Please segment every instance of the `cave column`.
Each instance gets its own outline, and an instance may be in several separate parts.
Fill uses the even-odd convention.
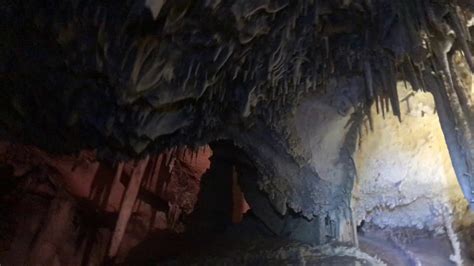
[[[149,156],[146,156],[144,159],[137,162],[126,190],[121,206],[118,219],[116,223],[115,229],[112,236],[108,257],[113,258],[117,255],[121,242],[126,231],[127,226],[132,213],[133,209],[145,172],[149,160]]]
[[[357,236],[356,225],[355,225],[351,209],[343,209],[345,210],[341,210],[339,222],[339,228],[338,241],[341,242],[346,243],[350,243],[356,246],[358,246],[358,240]]]
[[[111,186],[110,194],[108,196],[107,203],[110,204],[112,203],[114,198],[120,198],[113,194],[116,191],[120,191],[120,186],[121,186],[120,182],[120,178],[121,178],[124,166],[124,162],[119,162],[114,176],[113,182]]]
[[[460,93],[456,93],[453,87],[440,84],[435,78],[427,75],[426,81],[434,97],[440,122],[450,155],[451,159],[457,178],[465,197],[469,202],[470,206],[474,211],[474,120],[473,122],[474,115],[473,108],[466,102],[459,98]],[[455,84],[458,91],[463,90],[465,95],[469,95],[466,88],[464,88],[458,84]]]

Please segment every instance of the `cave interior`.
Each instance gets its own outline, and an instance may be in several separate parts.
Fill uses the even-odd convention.
[[[474,265],[474,0],[122,0],[4,0],[0,4],[0,265],[396,265]]]

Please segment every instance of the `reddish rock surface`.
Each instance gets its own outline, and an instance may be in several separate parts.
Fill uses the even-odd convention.
[[[77,202],[77,209],[89,213],[93,212],[98,213],[100,217],[111,217],[110,221],[103,221],[112,231],[119,210],[123,196],[135,164],[133,161],[123,162],[123,170],[117,173],[120,163],[114,165],[104,162],[99,162],[94,151],[82,151],[76,156],[60,156],[52,155],[32,147],[0,142],[0,164],[7,165],[13,168],[12,174],[18,178],[27,175],[40,175],[47,176],[53,186],[43,184],[31,185],[30,189],[36,193],[54,198],[58,188],[63,189]],[[132,215],[119,251],[118,257],[123,259],[130,249],[137,245],[151,234],[155,234],[161,230],[179,232],[184,230],[184,226],[181,222],[183,216],[192,213],[200,188],[200,178],[210,165],[209,158],[212,154],[211,148],[205,146],[194,152],[189,149],[175,149],[166,151],[158,155],[151,156],[147,164],[137,199],[134,205]],[[51,258],[43,259],[55,259],[56,254],[51,253]],[[42,249],[35,246],[36,250]],[[118,180],[114,180],[117,174]]]

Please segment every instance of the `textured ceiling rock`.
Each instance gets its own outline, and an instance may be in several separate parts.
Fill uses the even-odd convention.
[[[332,191],[330,182],[325,183],[315,168],[308,164],[311,155],[294,131],[291,121],[299,102],[310,95],[336,99],[329,101],[341,115],[348,115],[373,103],[383,112],[390,106],[395,115],[401,116],[396,86],[397,80],[408,80],[415,90],[428,90],[440,93],[438,103],[449,109],[444,124],[445,135],[451,135],[464,140],[461,144],[451,144],[451,154],[458,154],[458,177],[474,171],[468,162],[474,161],[474,153],[463,147],[474,147],[472,122],[468,119],[473,111],[461,107],[466,105],[447,95],[456,83],[450,63],[454,51],[462,51],[467,65],[474,71],[472,29],[467,26],[474,8],[471,1],[390,0],[316,1],[261,0],[257,1],[224,0],[134,1],[42,0],[9,0],[0,5],[2,39],[0,53],[2,90],[0,96],[0,134],[4,138],[36,145],[53,152],[69,153],[85,148],[97,148],[100,156],[112,157],[120,154],[131,157],[177,145],[198,145],[220,138],[231,138],[248,152],[263,174],[262,186],[278,210],[285,213],[287,206],[308,216],[323,209]],[[341,81],[362,79],[359,86],[336,85]],[[458,134],[455,129],[467,123]],[[352,145],[349,137],[344,145]],[[351,166],[344,170],[349,176]],[[340,93],[335,90],[346,86]]]
[[[215,137],[220,128],[232,122],[250,124],[262,119],[269,124],[287,111],[284,107],[293,105],[310,90],[325,92],[330,77],[362,76],[367,79],[367,100],[390,97],[395,115],[399,114],[394,81],[403,73],[420,90],[422,81],[417,70],[434,67],[444,71],[443,54],[453,45],[464,51],[472,68],[470,33],[466,27],[470,9],[469,1],[459,3],[461,10],[455,3],[422,1],[292,1],[278,0],[244,1],[149,1],[145,3],[128,1],[113,2],[99,1],[24,1],[6,1],[1,7],[3,40],[0,60],[3,84],[1,119],[5,135],[53,149],[69,151],[85,146],[98,146],[121,151],[133,155],[174,143],[193,141]],[[46,136],[55,136],[52,143]]]

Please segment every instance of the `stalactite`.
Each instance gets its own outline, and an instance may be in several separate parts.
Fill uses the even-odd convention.
[[[202,136],[202,127],[199,127],[197,131],[197,136],[199,140]]]
[[[225,97],[226,93],[226,90],[222,90],[224,89],[220,90],[220,96],[219,100],[221,103],[224,102]]]
[[[149,160],[149,156],[146,156],[145,158],[137,162],[124,195],[119,214],[113,234],[111,239],[108,257],[112,259],[116,256],[127,227],[141,184]]]
[[[201,62],[198,62],[194,72],[194,77],[198,77],[199,71],[201,66]]]
[[[235,80],[237,77],[239,73],[240,69],[240,67],[239,66],[235,67],[235,68],[232,80]]]
[[[432,6],[429,2],[428,0],[424,0],[424,6],[426,11],[427,17],[427,21],[428,21],[430,26],[435,29],[435,31],[439,32],[439,33],[443,32],[442,27],[441,29],[441,24],[438,20],[436,16]]]
[[[136,59],[132,69],[132,71],[130,75],[131,82],[134,84],[138,84],[139,80],[139,75],[142,73],[144,65],[145,62],[152,53],[157,47],[157,45],[155,45],[151,39],[148,39],[143,41],[139,44],[136,56]]]
[[[449,13],[449,17],[454,27],[454,30],[456,34],[456,39],[460,44],[465,57],[468,64],[472,72],[474,72],[474,59],[469,46],[468,42],[467,42],[469,38],[466,34],[466,29],[465,31],[462,25],[463,25],[460,21],[458,15],[456,14],[452,14],[456,11],[453,10],[453,11]]]
[[[401,122],[401,115],[399,101],[397,86],[396,73],[394,68],[394,63],[390,62],[389,65],[389,75],[388,73],[389,79],[389,85],[390,99],[393,113],[397,116],[400,122]]]
[[[434,48],[434,52],[438,60],[438,61],[436,66],[442,71],[443,75],[443,79],[448,86],[453,87],[453,81],[450,66],[448,60],[448,54],[451,50],[453,42],[453,40],[449,39],[449,36],[446,36],[446,39],[441,41],[433,42],[436,44],[432,47]]]
[[[472,127],[472,132],[474,132],[474,113],[471,109],[472,103],[468,92],[460,85],[462,81],[461,81],[457,75],[456,71],[454,71],[454,56],[451,56],[451,58],[449,61],[450,66],[449,66],[453,71],[452,70],[453,87],[459,100],[462,109],[467,118],[467,121],[471,123],[473,128]]]
[[[374,96],[373,80],[371,66],[370,67],[370,62],[366,61],[365,63],[364,61],[364,69],[365,77],[367,88],[369,99],[372,99]]]
[[[113,194],[112,196],[113,191],[117,191],[120,186],[120,179],[122,175],[124,164],[124,162],[119,162],[117,166],[116,172],[113,179],[109,196],[107,202],[108,203],[110,204],[113,200]]]
[[[311,84],[310,78],[308,76],[305,80],[304,91],[305,94],[309,93],[310,89],[312,85]]]
[[[418,70],[418,78],[421,82],[422,86],[421,85],[422,91],[425,91],[429,88],[426,86],[425,79],[423,72],[420,68],[420,67],[415,68]]]
[[[413,66],[410,59],[407,59],[403,65],[403,71],[407,77],[407,78],[410,83],[412,87],[415,91],[421,91],[421,85],[418,80],[417,75]]]
[[[219,46],[217,49],[213,58],[213,61],[216,62],[221,52],[222,52],[223,46]]]
[[[390,101],[389,97],[385,96],[384,98],[385,102],[385,109],[386,113],[389,113],[390,111],[390,105],[389,101]]]
[[[135,43],[131,45],[127,48],[127,49],[124,55],[123,56],[121,64],[121,68],[119,68],[123,71],[128,64],[131,59],[132,56],[135,49],[137,48]]]
[[[184,9],[182,5],[180,6],[176,6],[170,10],[170,14],[168,15],[166,20],[165,22],[164,29],[170,29],[177,25],[179,21],[181,21],[185,16],[189,9],[191,5],[192,1],[186,1],[185,4]]]
[[[194,63],[192,60],[191,63],[189,66],[187,75],[185,79],[182,84],[182,91],[185,91],[186,90],[186,86],[191,76],[191,73],[193,69],[193,65]]]
[[[230,45],[227,49],[228,49],[227,53],[223,59],[220,63],[217,68],[217,71],[220,71],[228,60],[230,59],[233,53],[234,47],[234,45]]]
[[[350,57],[348,57],[350,56],[346,57],[346,61],[349,71],[352,71],[353,69],[352,61]]]
[[[329,47],[329,38],[326,36],[325,36],[321,39],[323,39],[324,43],[325,59],[329,59],[330,48]]]
[[[379,100],[379,96],[377,95],[376,94],[375,99],[376,113],[379,114],[380,114],[380,108],[379,104],[380,106]]]

